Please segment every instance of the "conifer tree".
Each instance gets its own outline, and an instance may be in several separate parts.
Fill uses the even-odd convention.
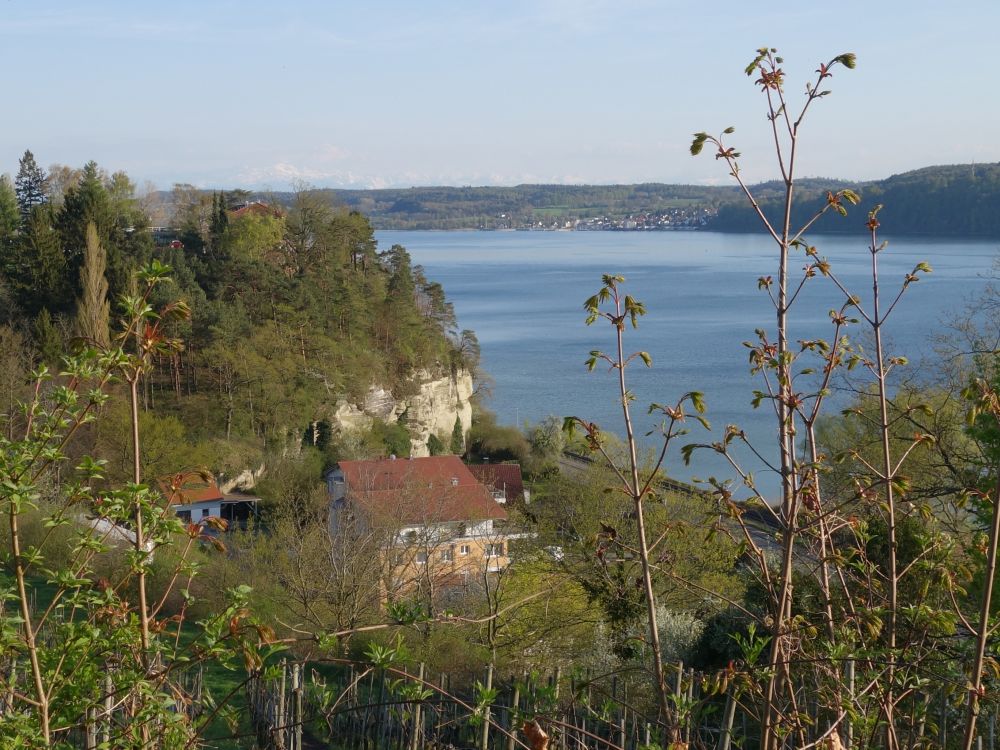
[[[15,191],[8,175],[0,175],[0,244],[6,244],[16,232],[20,223],[20,217],[19,208]]]
[[[81,294],[77,308],[77,327],[80,335],[89,342],[105,347],[109,346],[109,317],[108,283],[105,277],[106,265],[106,253],[100,242],[95,224],[89,221],[86,231],[86,243],[83,266],[80,271],[80,282]]]
[[[220,191],[219,197],[218,216],[218,222],[220,234],[224,233],[228,227],[228,212],[226,195],[224,191]]]
[[[57,367],[63,351],[62,337],[47,308],[42,308],[35,321],[33,332],[40,361],[52,367]]]
[[[17,245],[17,266],[14,270],[15,287],[25,311],[37,312],[43,305],[53,311],[64,312],[69,310],[72,304],[72,279],[58,234],[54,229],[52,213],[48,205],[34,207],[21,233]]]
[[[209,229],[211,243],[214,250],[219,250],[228,225],[228,215],[226,205],[225,193],[221,192],[217,193],[213,192],[211,215]]]
[[[62,206],[57,215],[56,222],[66,256],[71,259],[75,270],[81,264],[89,224],[93,223],[103,244],[107,246],[112,222],[112,213],[110,199],[98,166],[95,161],[90,161],[84,167],[78,184],[68,189]]]
[[[22,223],[26,223],[33,208],[47,202],[46,189],[46,176],[44,172],[37,164],[31,151],[27,149],[19,162],[19,170],[15,180],[15,187],[17,202],[19,207]]]
[[[456,416],[456,418],[452,433],[450,447],[451,453],[457,455],[462,455],[465,451],[464,432],[460,417]]]

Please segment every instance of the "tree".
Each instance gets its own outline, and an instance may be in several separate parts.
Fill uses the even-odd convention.
[[[103,176],[96,162],[90,161],[83,168],[79,182],[67,190],[62,206],[56,215],[56,226],[59,231],[63,250],[68,260],[76,270],[82,262],[82,258],[86,245],[88,226],[93,223],[100,240],[106,246],[110,236],[113,219],[108,193],[103,183]]]
[[[0,424],[6,423],[9,429],[6,435],[7,439],[14,439],[14,431],[19,424],[19,404],[30,398],[31,371],[36,364],[36,352],[29,338],[4,323],[0,328],[0,381],[5,384],[6,391],[0,404]]]
[[[79,184],[82,174],[81,169],[57,163],[49,166],[46,187],[47,194],[50,202],[55,207],[61,206],[68,191],[73,187]]]
[[[34,339],[40,362],[52,368],[58,367],[64,348],[63,339],[53,321],[48,309],[43,307],[36,318],[33,328]]]
[[[455,455],[462,455],[465,451],[465,440],[463,427],[460,418],[457,416],[454,424],[451,438],[450,447],[451,453]]]
[[[436,434],[431,434],[428,439],[427,444],[429,455],[433,456],[444,455],[446,452],[444,443]]]
[[[517,546],[513,563],[495,572],[479,570],[477,585],[470,587],[467,605],[487,620],[479,626],[479,640],[489,649],[492,661],[501,663],[512,671],[534,670],[545,671],[560,666],[568,670],[584,670],[594,667],[604,672],[609,666],[610,647],[603,612],[594,607],[587,589],[558,562],[553,560],[551,551],[522,540]]]
[[[6,747],[66,747],[78,744],[77,737],[101,735],[104,747],[174,748],[197,745],[227,699],[209,714],[192,710],[180,674],[205,661],[234,668],[242,657],[248,670],[262,663],[261,645],[274,637],[245,610],[248,587],[232,592],[230,600],[196,626],[185,623],[187,602],[170,617],[164,610],[172,590],[182,583],[188,592],[194,571],[191,558],[200,544],[214,543],[201,526],[185,526],[166,509],[184,480],[180,474],[172,477],[166,498],[141,481],[142,458],[136,393],[133,387],[124,406],[131,451],[131,481],[124,486],[106,483],[101,459],[80,455],[71,461],[69,451],[80,431],[108,401],[110,385],[117,375],[134,384],[134,374],[168,343],[156,335],[157,322],[173,311],[156,312],[147,305],[152,284],[164,281],[165,267],[156,263],[142,272],[139,293],[123,301],[125,325],[110,353],[88,348],[63,360],[64,375],[48,386],[51,375],[43,368],[37,372],[15,436],[4,441],[0,453],[0,505],[7,520],[2,541],[5,565],[4,596],[17,616],[5,615],[0,633],[0,650],[18,660],[17,670],[4,666],[4,681],[9,685],[8,710],[0,724],[0,744]],[[148,586],[155,560],[167,564],[163,589]],[[29,545],[25,532],[32,522],[46,531]],[[141,328],[145,333],[138,343],[133,333]]]
[[[19,170],[15,180],[15,189],[22,223],[26,223],[34,207],[47,203],[46,184],[46,174],[37,164],[31,150],[26,150],[19,162]]]
[[[524,464],[530,456],[531,447],[524,435],[517,427],[497,425],[495,414],[483,408],[476,408],[473,413],[472,424],[468,437],[467,451],[470,456],[480,460],[493,462],[514,461]]]
[[[285,233],[285,222],[282,218],[266,215],[248,213],[226,224],[218,235],[220,243],[224,243],[226,254],[235,258],[256,261],[266,260],[274,253],[281,248]]]
[[[535,472],[540,474],[556,466],[556,463],[566,448],[565,434],[562,429],[562,421],[554,415],[549,415],[538,423],[526,429],[528,439],[531,445],[531,453],[534,466],[532,467]]]
[[[708,144],[729,170],[777,251],[777,273],[757,280],[776,312],[774,331],[759,330],[749,343],[751,372],[763,379],[753,403],[773,408],[777,423],[778,450],[753,446],[739,427],[728,426],[723,440],[704,447],[727,457],[740,482],[752,492],[750,501],[736,501],[733,483],[713,481],[723,511],[739,528],[756,580],[740,611],[754,623],[738,638],[748,678],[741,705],[757,705],[762,750],[788,746],[838,745],[863,736],[862,743],[890,749],[927,745],[928,708],[942,683],[957,680],[967,712],[961,747],[972,748],[976,735],[990,633],[990,609],[1000,533],[1000,486],[981,498],[991,509],[989,530],[973,542],[984,559],[982,596],[965,597],[971,570],[957,537],[942,529],[932,504],[916,490],[922,461],[953,461],[962,442],[948,435],[949,409],[939,416],[903,389],[893,397],[890,376],[908,361],[886,350],[885,327],[907,289],[931,269],[920,262],[889,293],[879,268],[888,243],[879,241],[882,205],[877,204],[866,214],[868,281],[864,294],[848,289],[808,236],[827,213],[845,216],[861,197],[849,188],[830,191],[799,224],[795,167],[803,121],[811,105],[831,93],[825,88],[834,68],[854,68],[854,54],[842,54],[820,65],[800,107],[786,97],[783,61],[774,48],[761,48],[746,70],[764,96],[783,194],[778,212],[767,211],[740,172],[740,154],[731,143],[731,126],[717,136],[696,132],[690,151],[695,156]],[[832,334],[828,339],[796,339],[792,324],[800,290],[812,279],[827,279],[843,296],[842,306],[829,312]],[[825,434],[842,443],[845,467],[832,472],[819,423],[834,373],[855,370],[868,379],[845,421]],[[770,504],[754,483],[754,475],[730,449],[744,443],[781,481],[780,503]],[[994,421],[1000,414],[1000,400],[990,384],[979,378],[965,393],[977,409]],[[965,470],[946,466],[955,496],[953,514],[968,519],[961,482]],[[754,538],[755,517],[776,529],[777,555]],[[859,323],[872,343],[862,346],[847,335]],[[795,252],[804,255],[805,265],[797,275],[789,264]],[[814,709],[807,715],[800,701],[804,689],[811,693]],[[949,715],[940,717],[939,737],[948,733]],[[940,450],[929,446],[941,436],[951,441]],[[952,638],[963,641],[962,652],[947,644]],[[931,480],[941,485],[940,470],[930,470]],[[965,648],[974,639],[976,653],[969,657]]]
[[[193,438],[179,419],[171,415],[159,415],[150,410],[140,412],[138,419],[143,441],[143,450],[140,459],[140,471],[150,484],[166,476],[196,469],[200,467],[213,464],[213,451],[208,445]],[[129,481],[133,470],[133,460],[130,429],[130,416],[126,407],[119,399],[104,410],[93,433],[93,449],[107,461],[105,476],[111,481],[117,483]]]
[[[209,231],[210,238],[213,248],[220,247],[224,239],[229,222],[225,193],[223,192],[217,193],[213,192],[212,197],[212,207]]]
[[[389,423],[379,420],[375,420],[370,428],[375,439],[380,442],[384,449],[385,454],[402,458],[409,457],[411,450],[411,437],[404,424],[399,421]]]
[[[324,268],[329,271],[342,266],[346,263],[346,252],[342,254],[336,251],[333,234],[334,218],[330,205],[308,190],[298,189],[295,194],[286,222],[285,233],[285,248],[287,255],[287,263],[299,275]]]
[[[571,433],[579,427],[584,431],[588,446],[612,469],[614,481],[607,491],[623,495],[631,509],[628,518],[635,522],[634,534],[619,537],[616,526],[604,523],[599,534],[598,556],[603,560],[611,553],[616,560],[638,560],[638,575],[634,577],[630,595],[616,597],[613,604],[624,607],[625,613],[645,611],[644,630],[648,647],[647,662],[658,705],[658,719],[668,732],[672,743],[679,743],[682,717],[680,706],[674,705],[668,692],[658,618],[659,603],[653,573],[659,568],[658,561],[670,550],[666,545],[657,553],[657,548],[666,541],[666,534],[656,535],[651,528],[660,491],[658,485],[660,469],[672,442],[687,432],[685,403],[695,411],[694,418],[707,428],[707,423],[699,415],[705,409],[701,392],[687,392],[672,405],[650,404],[648,412],[662,415],[663,421],[659,429],[661,446],[657,457],[647,469],[640,460],[633,422],[631,402],[636,398],[627,385],[626,370],[631,363],[640,361],[647,367],[653,366],[651,356],[645,350],[626,354],[623,341],[626,325],[637,328],[639,318],[646,314],[645,304],[623,291],[624,277],[605,273],[600,290],[584,302],[587,326],[599,320],[608,322],[614,330],[614,348],[610,354],[593,349],[586,363],[591,371],[599,364],[606,364],[615,375],[624,429],[625,457],[612,456],[600,425],[574,416],[564,419],[565,429]],[[620,577],[624,568],[617,565],[612,570]]]
[[[393,358],[400,376],[412,370],[417,362],[424,360],[428,342],[433,340],[425,335],[426,329],[416,305],[416,290],[409,253],[400,245],[396,244],[388,251],[380,255],[380,259],[389,272],[383,313],[379,320],[380,337],[384,338],[393,353]]]
[[[269,508],[265,533],[250,532],[236,537],[233,546],[235,554],[217,571],[209,571],[200,586],[208,596],[212,589],[223,590],[234,583],[250,580],[257,580],[253,597],[255,611],[281,621],[297,631],[319,635],[329,631],[346,633],[337,645],[342,654],[349,646],[351,629],[379,622],[381,618],[380,585],[381,571],[375,568],[383,563],[384,555],[379,545],[380,538],[352,520],[345,520],[333,533],[327,515],[325,487],[312,476],[313,492],[317,502],[303,504],[298,497],[302,488],[293,485],[290,493],[278,492]],[[280,487],[285,479],[271,480],[266,485],[269,492]]]
[[[105,277],[106,254],[99,240],[96,227],[92,221],[87,224],[86,245],[83,265],[80,271],[81,296],[77,304],[77,326],[82,337],[102,348],[107,347],[110,342],[109,335],[110,303],[108,297],[108,283]]]
[[[640,635],[646,615],[643,593],[635,584],[641,574],[639,561],[631,552],[638,547],[636,519],[629,498],[614,490],[617,478],[612,468],[597,462],[573,475],[553,474],[534,491],[531,512],[538,520],[539,546],[559,550],[556,568],[574,580],[600,608],[618,654],[634,654],[638,643],[647,640]],[[706,496],[687,497],[660,490],[645,510],[648,535],[659,540],[664,566],[654,572],[653,585],[659,612],[692,612],[699,620],[707,618],[722,607],[722,599],[705,598],[704,590],[714,591],[728,598],[739,598],[743,587],[735,572],[739,546],[721,535],[713,544],[704,545],[705,527],[712,514],[712,500]]]
[[[194,186],[186,183],[178,183],[173,186],[171,198],[172,215],[170,217],[170,225],[178,229],[185,248],[190,252],[200,252],[210,238],[210,230],[213,212],[209,200],[203,192]]]
[[[19,205],[14,187],[7,175],[0,175],[0,246],[11,242],[21,222]]]
[[[54,229],[52,212],[49,206],[42,205],[35,208],[31,213],[18,239],[16,266],[13,279],[16,292],[23,308],[31,314],[44,306],[54,312],[69,312],[72,307],[73,296],[72,291],[75,283],[61,245],[59,235]]]

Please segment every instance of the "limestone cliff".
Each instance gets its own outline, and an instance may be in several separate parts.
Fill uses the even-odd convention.
[[[333,431],[368,428],[375,418],[391,423],[406,412],[406,425],[411,437],[411,456],[418,457],[429,455],[427,444],[430,436],[435,434],[449,439],[457,416],[466,434],[471,427],[473,380],[469,371],[459,370],[454,377],[450,374],[436,375],[424,369],[414,374],[414,382],[417,387],[417,394],[397,400],[392,393],[380,387],[372,387],[366,395],[362,404],[349,403],[343,400],[337,402],[330,419]]]

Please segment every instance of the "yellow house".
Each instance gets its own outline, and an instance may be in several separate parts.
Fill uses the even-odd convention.
[[[506,532],[507,512],[488,489],[477,480],[457,456],[436,456],[408,459],[393,458],[363,461],[342,461],[327,474],[331,504],[331,526],[335,532],[379,534],[386,560],[373,562],[373,572],[381,570],[386,579],[386,598],[420,587],[432,596],[463,589],[488,575],[502,572],[510,562],[509,536]]]

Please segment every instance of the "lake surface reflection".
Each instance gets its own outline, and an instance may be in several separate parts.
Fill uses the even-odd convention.
[[[704,393],[713,435],[694,424],[684,442],[716,440],[727,423],[739,424],[767,456],[775,455],[773,413],[766,404],[754,411],[749,401],[762,382],[749,374],[745,342],[753,338],[756,327],[773,332],[773,308],[766,294],[757,288],[758,276],[776,275],[775,246],[766,236],[694,232],[437,232],[380,231],[377,235],[382,251],[396,243],[404,245],[430,278],[442,283],[463,328],[475,329],[481,345],[483,368],[496,380],[490,405],[502,423],[520,424],[550,415],[575,415],[599,422],[606,429],[622,431],[613,374],[601,368],[589,373],[583,363],[592,349],[610,350],[614,344],[609,324],[584,325],[583,300],[598,290],[604,272],[624,275],[626,291],[646,304],[648,311],[636,331],[627,331],[627,350],[647,350],[653,357],[653,368],[634,366],[629,371],[639,425],[644,433],[657,425],[645,412],[649,402],[666,403],[693,389]],[[980,294],[1000,246],[994,241],[889,238],[889,246],[879,257],[884,296],[894,294],[903,278],[920,260],[930,263],[934,272],[911,287],[886,326],[890,353],[905,355],[915,362],[932,352],[933,339],[944,332],[944,322]],[[871,297],[870,258],[863,237],[828,236],[811,238],[841,280],[869,306]],[[791,339],[831,337],[829,310],[840,305],[844,298],[827,278],[810,279],[792,310]],[[674,450],[667,469],[678,479],[733,476],[725,462],[709,452],[699,452],[687,467]],[[757,481],[771,492],[778,486],[774,477],[761,470]],[[791,264],[797,280],[806,258],[800,253]]]

